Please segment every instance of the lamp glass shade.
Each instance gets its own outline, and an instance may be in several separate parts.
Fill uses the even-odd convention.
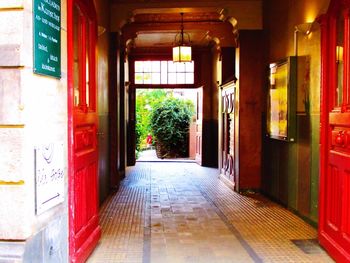
[[[189,46],[175,46],[177,47],[173,47],[173,53],[172,51],[173,57],[173,62],[190,62],[192,61],[191,56],[191,47]]]
[[[341,46],[336,46],[336,61],[337,63],[342,62],[343,62],[343,47]]]

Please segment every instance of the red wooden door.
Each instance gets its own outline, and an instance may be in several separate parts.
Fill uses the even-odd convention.
[[[200,165],[202,164],[202,136],[203,108],[203,89],[202,87],[197,89],[197,104],[196,123],[196,136],[195,145],[196,153],[195,158],[196,162]]]
[[[350,262],[350,98],[349,94],[350,84],[350,1],[341,1],[331,1],[330,7],[327,15],[320,19],[322,31],[322,78],[321,151],[320,209],[319,230],[319,238],[321,243],[338,262]]]
[[[70,120],[69,125],[70,174],[69,183],[69,224],[70,260],[73,262],[84,262],[92,251],[100,238],[101,232],[99,225],[98,210],[98,151],[97,138],[98,120],[96,100],[96,96],[97,92],[96,87],[96,38],[97,34],[96,25],[96,15],[92,1],[73,0],[68,2],[68,78],[69,94],[68,99]]]

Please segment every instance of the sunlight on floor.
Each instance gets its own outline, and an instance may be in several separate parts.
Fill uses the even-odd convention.
[[[235,193],[217,178],[217,169],[205,168],[192,163],[150,162],[140,162],[134,167],[128,168],[127,178],[123,181],[119,191],[108,200],[101,209],[101,224],[103,232],[100,244],[87,262],[149,262],[154,263],[167,262],[171,263],[192,262],[212,263],[217,262],[333,262],[314,240],[317,236],[317,231],[298,217],[287,210],[259,195],[252,195],[246,196]],[[308,249],[303,249],[303,244],[307,245]]]

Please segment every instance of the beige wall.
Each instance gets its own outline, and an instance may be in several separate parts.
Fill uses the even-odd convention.
[[[17,45],[16,51],[9,55],[6,61],[1,61],[0,70],[0,157],[0,198],[1,202],[0,217],[0,239],[5,240],[14,239],[18,240],[25,239],[39,231],[52,220],[67,213],[67,205],[64,203],[38,216],[35,215],[34,154],[34,146],[49,142],[61,142],[64,146],[64,155],[65,189],[67,189],[67,54],[66,50],[67,43],[66,20],[65,12],[66,8],[65,0],[61,1],[62,16],[61,45],[61,61],[62,79],[57,79],[33,74],[33,54],[32,1],[14,0],[2,0],[0,4],[0,48],[9,45]],[[67,190],[64,198],[67,202]],[[15,59],[18,54],[19,59]]]

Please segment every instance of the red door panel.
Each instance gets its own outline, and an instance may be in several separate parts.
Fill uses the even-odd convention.
[[[98,120],[96,98],[97,91],[96,82],[95,54],[96,44],[96,16],[93,3],[92,1],[72,0],[68,2],[68,80],[69,94],[68,98],[69,112],[69,168],[70,172],[69,181],[69,238],[70,262],[84,262],[97,244],[101,234],[98,215],[98,147],[97,140]]]
[[[326,202],[325,215],[325,221],[322,226],[321,239],[321,244],[325,244],[326,247],[332,246],[338,251],[330,254],[333,256],[340,262],[350,262],[350,211],[349,207],[350,201],[350,171],[349,167],[344,167],[346,162],[349,162],[350,155],[337,152],[331,151],[329,155],[329,167],[327,173],[325,198]]]
[[[321,88],[322,92],[321,115],[321,152],[320,205],[319,236],[320,242],[335,259],[339,262],[350,262],[350,110],[349,89],[350,85],[349,81],[350,71],[350,1],[343,0],[331,1],[328,13],[320,19],[322,34],[321,51],[322,49],[322,77]]]

